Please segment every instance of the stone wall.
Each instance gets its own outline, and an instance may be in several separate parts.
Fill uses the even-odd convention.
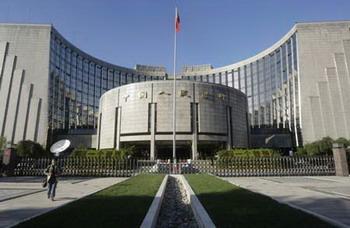
[[[297,24],[297,35],[299,59],[301,104],[302,131],[304,142],[311,142],[326,136],[334,138],[343,137],[350,138],[350,77],[349,73],[350,55],[350,22],[345,21],[343,22],[311,23],[305,23]]]
[[[48,97],[49,63],[49,47],[51,26],[47,25],[27,25],[25,26],[13,24],[0,24],[0,135],[6,137],[7,141],[14,144],[21,140],[32,140],[44,145],[46,144],[48,124]]]

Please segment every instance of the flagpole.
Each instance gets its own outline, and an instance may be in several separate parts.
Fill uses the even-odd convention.
[[[176,26],[177,10],[177,6],[175,9],[175,14],[174,39],[174,56],[173,81],[173,155],[172,153],[174,161],[176,158],[176,46],[177,40],[176,42],[177,35]]]

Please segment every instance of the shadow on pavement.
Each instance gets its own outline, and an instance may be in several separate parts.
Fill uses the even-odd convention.
[[[71,200],[75,200],[79,198],[77,197],[59,197],[55,198],[55,201],[60,201]]]
[[[279,203],[271,198],[245,189],[238,188],[233,190],[214,193],[206,193],[198,194],[197,196],[205,208],[217,227],[284,227],[299,227],[336,227],[312,215],[291,207],[285,204]],[[340,213],[338,218],[333,218],[335,220],[346,217],[350,214],[350,210],[349,206],[345,204],[343,200],[334,200],[314,198],[303,198],[299,203],[303,204],[303,207],[310,208],[316,208],[325,205],[331,205],[332,208],[342,212],[342,216]],[[292,199],[293,195],[286,197]]]
[[[57,227],[63,227],[67,228],[72,227],[131,227],[139,227],[141,224],[153,200],[153,197],[143,196],[120,196],[116,197],[104,196],[90,196],[73,202],[25,222],[22,223],[15,227],[48,227],[52,228]]]
[[[15,225],[17,222],[28,218],[32,216],[34,214],[39,214],[46,210],[45,209],[29,208],[22,208],[24,209],[20,209],[12,210],[0,211],[0,227],[7,227]]]

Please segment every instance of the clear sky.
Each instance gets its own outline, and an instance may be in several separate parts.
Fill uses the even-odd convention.
[[[175,0],[0,0],[0,22],[43,23],[51,23],[65,38],[84,51],[96,57],[114,64],[127,67],[132,67],[136,64],[163,65],[171,73],[173,66],[173,52]],[[201,64],[211,64],[215,67],[227,65],[249,57],[270,46],[283,36],[296,22],[309,21],[342,20],[350,19],[350,0],[227,0],[177,0],[181,21],[181,30],[178,34],[178,69],[184,65]]]

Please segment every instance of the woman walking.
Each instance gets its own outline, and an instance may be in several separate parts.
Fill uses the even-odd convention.
[[[56,163],[55,159],[52,159],[51,163],[46,169],[44,173],[47,175],[48,191],[48,199],[51,199],[53,202],[54,200],[56,191],[57,183],[57,177],[59,174],[59,169]]]

